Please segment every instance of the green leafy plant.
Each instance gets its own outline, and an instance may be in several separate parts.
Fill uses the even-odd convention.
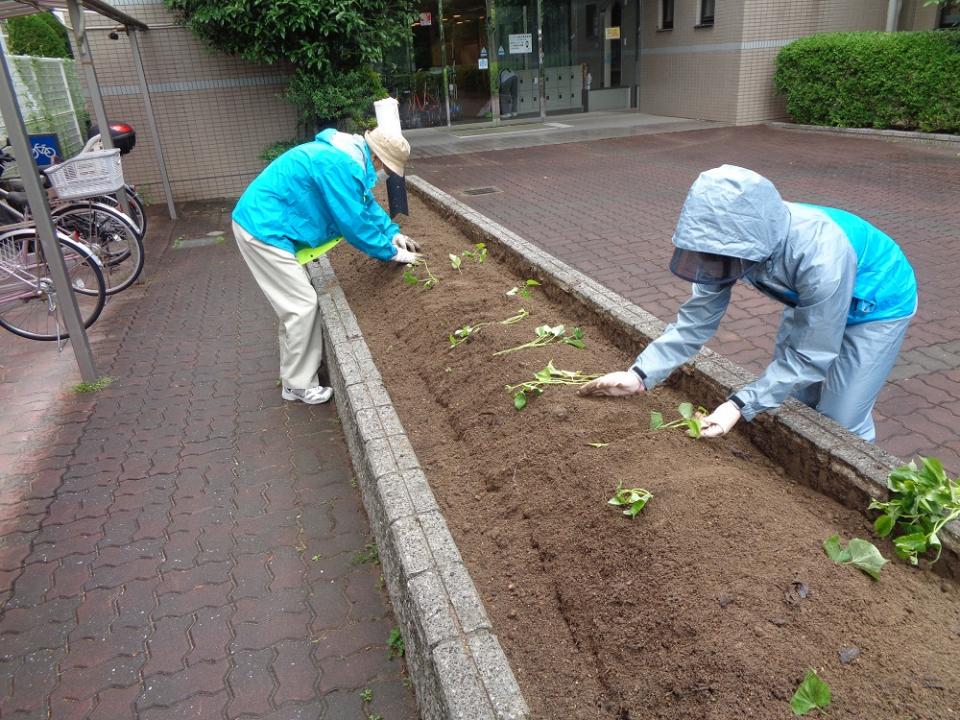
[[[478,243],[473,246],[473,250],[469,250],[465,251],[459,255],[451,253],[448,257],[450,258],[452,269],[462,272],[462,267],[464,260],[469,259],[479,264],[485,261],[487,254],[485,243]]]
[[[281,140],[273,143],[265,148],[258,157],[268,163],[268,164],[278,157],[298,144],[296,140]]]
[[[567,335],[565,325],[550,326],[545,324],[535,328],[536,338],[529,342],[494,353],[494,357],[507,354],[525,349],[542,347],[557,342],[570,345],[582,350],[585,346],[583,339],[584,335],[580,328],[573,328]]]
[[[521,307],[516,314],[501,321],[500,320],[500,324],[505,325],[510,325],[515,324],[521,321],[530,315],[528,311]]]
[[[519,411],[527,405],[528,395],[535,397],[542,395],[545,387],[552,385],[567,385],[580,386],[600,376],[596,375],[585,375],[579,371],[558,370],[550,360],[546,367],[535,374],[534,380],[505,386],[506,391],[512,394],[515,408]]]
[[[42,12],[35,14],[11,18],[6,21],[8,40],[8,47],[10,54],[58,58],[71,58],[72,54],[67,29],[52,13]]]
[[[405,644],[400,629],[396,627],[392,629],[388,639],[389,659],[393,659],[395,657],[403,657],[405,653]]]
[[[379,564],[380,561],[378,548],[375,542],[371,541],[365,544],[364,548],[356,553],[353,559],[353,564]]]
[[[532,279],[527,279],[520,286],[516,286],[507,291],[506,295],[511,297],[519,295],[520,297],[527,298],[531,297],[530,288],[542,285],[539,281]]]
[[[112,377],[108,376],[103,376],[92,382],[81,382],[73,387],[73,391],[80,394],[95,393],[100,391],[112,384],[116,380]]]
[[[373,692],[370,688],[365,688],[358,693],[358,694],[362,702],[365,704],[372,702],[373,698]]]
[[[651,412],[650,427],[653,430],[658,430],[685,427],[689,436],[695,438],[699,438],[701,434],[702,424],[700,417],[706,414],[706,409],[702,407],[694,407],[692,403],[681,403],[677,409],[682,418],[669,422],[664,422],[662,413],[655,411]]]
[[[850,564],[859,569],[875,580],[879,580],[881,568],[888,562],[873,544],[865,540],[857,538],[851,539],[845,549],[841,547],[839,535],[834,535],[823,542],[823,549],[830,559],[839,564]]]
[[[938,535],[943,526],[960,517],[960,485],[957,480],[948,477],[940,461],[935,458],[921,457],[921,468],[912,461],[893,470],[888,477],[887,486],[891,494],[891,500],[884,502],[873,499],[868,507],[882,512],[873,525],[879,537],[889,537],[896,528],[900,534],[893,541],[895,552],[901,559],[907,560],[913,565],[918,565],[919,556],[929,552],[936,553],[930,562],[936,562],[941,555],[942,545]]]
[[[298,109],[307,135],[312,134],[313,126],[344,118],[362,121],[372,113],[371,102],[386,95],[381,82],[371,68],[382,65],[390,49],[402,47],[409,37],[411,13],[417,8],[411,0],[283,0],[165,0],[167,4],[199,38],[220,51],[267,66],[285,63],[293,67],[293,77],[285,98]]]
[[[470,339],[473,335],[477,333],[481,327],[490,323],[479,323],[481,324],[472,325],[466,324],[449,335],[450,347],[454,348]]]
[[[960,72],[960,34],[949,30],[917,32],[851,32],[825,33],[802,38],[783,47],[777,55],[774,81],[777,91],[785,96],[787,110],[797,123],[846,127],[866,127],[960,133]]]
[[[450,343],[450,347],[454,348],[465,342],[478,333],[481,328],[493,324],[493,321],[470,324],[466,324],[455,330],[447,337]],[[504,320],[498,322],[498,324],[505,325],[511,325],[519,322],[530,314],[521,307],[518,313]]]
[[[462,257],[470,259],[479,264],[482,264],[486,259],[487,255],[487,251],[485,243],[474,243],[473,250],[463,251]]]
[[[801,683],[798,687],[790,702],[790,706],[795,716],[802,716],[815,709],[823,709],[831,703],[831,692],[828,685],[820,678],[814,669],[809,669]]]
[[[413,286],[418,285],[424,289],[430,289],[439,284],[439,279],[432,274],[425,259],[421,257],[414,262],[407,265],[402,277],[405,284]],[[421,269],[424,273],[422,278],[419,273]]]
[[[608,504],[619,507],[626,507],[622,511],[623,515],[633,518],[642,511],[645,506],[653,497],[652,493],[643,488],[624,488],[619,481],[617,489],[613,497],[607,501]]]

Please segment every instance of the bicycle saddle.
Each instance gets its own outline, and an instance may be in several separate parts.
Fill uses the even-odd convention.
[[[23,212],[28,209],[28,201],[26,193],[22,192],[10,192],[5,196],[4,200],[10,205],[19,211]]]

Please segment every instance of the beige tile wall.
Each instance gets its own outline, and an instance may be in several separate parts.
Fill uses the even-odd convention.
[[[145,70],[175,199],[179,200],[236,197],[264,165],[258,157],[264,147],[276,141],[293,137],[296,132],[296,113],[281,97],[290,71],[288,67],[258,65],[211,51],[185,28],[175,25],[173,16],[162,3],[139,0],[114,1],[112,5],[152,26],[139,36]],[[154,149],[133,64],[129,39],[121,32],[118,41],[107,37],[113,23],[88,14],[91,48],[109,117],[129,121],[137,129],[137,147],[123,159],[125,178],[138,184],[152,202],[164,202]]]
[[[922,0],[904,0],[899,17],[899,30],[927,30],[934,29],[938,21],[938,7],[924,5]]]
[[[675,0],[674,31],[657,32],[658,0],[643,0],[643,45],[641,65],[641,110],[653,113],[739,123],[785,118],[784,100],[776,96],[773,84],[774,61],[780,47],[793,39],[819,32],[857,30],[881,30],[885,27],[887,1],[880,0],[716,0],[716,27],[694,28],[700,0]]]

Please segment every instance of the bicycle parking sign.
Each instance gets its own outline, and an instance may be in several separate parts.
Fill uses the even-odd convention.
[[[58,135],[54,133],[45,133],[43,134],[29,134],[29,140],[31,151],[34,160],[39,167],[47,167],[57,163],[63,157]]]

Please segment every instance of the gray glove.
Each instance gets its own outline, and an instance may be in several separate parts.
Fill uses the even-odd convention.
[[[420,253],[420,244],[402,233],[398,233],[393,237],[392,244],[399,249],[405,250],[412,253]]]

